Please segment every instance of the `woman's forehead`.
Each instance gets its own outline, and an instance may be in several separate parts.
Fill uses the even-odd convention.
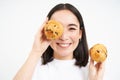
[[[63,23],[72,23],[79,24],[79,22],[77,18],[71,11],[67,10],[61,10],[57,11],[54,13],[53,14],[51,17],[51,19],[53,19]]]

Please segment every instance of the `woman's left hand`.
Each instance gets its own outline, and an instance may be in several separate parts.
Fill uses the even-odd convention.
[[[91,58],[90,60],[89,69],[89,80],[103,80],[103,77],[105,69],[105,62],[100,62],[95,64],[95,60],[94,62]]]

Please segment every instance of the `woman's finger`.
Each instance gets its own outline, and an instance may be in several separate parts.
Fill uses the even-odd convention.
[[[43,37],[44,34],[42,33],[44,33],[43,30],[44,27],[48,21],[48,18],[46,18],[46,19],[43,23],[38,30],[36,34],[36,37],[40,38]]]

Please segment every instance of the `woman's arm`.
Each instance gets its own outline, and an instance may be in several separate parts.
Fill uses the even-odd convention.
[[[21,68],[17,73],[14,78],[13,80],[31,80],[32,78],[33,73],[37,64],[40,59],[40,58],[49,45],[50,43],[50,41],[46,40],[46,39],[43,32],[43,28],[47,21],[47,19],[40,28],[37,33],[35,37],[35,38],[32,49],[26,61]]]
[[[32,79],[32,75],[34,71],[36,65],[39,60],[39,56],[38,56],[34,54],[38,54],[34,52],[31,52],[26,61],[21,68],[17,73],[14,78],[13,80],[31,80]]]
[[[95,64],[93,60],[91,58],[89,66],[89,79],[87,80],[103,80],[104,73],[105,69],[105,62],[97,63]]]

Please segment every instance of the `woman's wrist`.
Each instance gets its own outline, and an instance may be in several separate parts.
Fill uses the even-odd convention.
[[[42,51],[40,50],[36,50],[32,49],[30,53],[30,56],[35,56],[33,57],[40,58],[42,55]]]
[[[104,79],[98,78],[88,78],[88,80],[102,80]]]

